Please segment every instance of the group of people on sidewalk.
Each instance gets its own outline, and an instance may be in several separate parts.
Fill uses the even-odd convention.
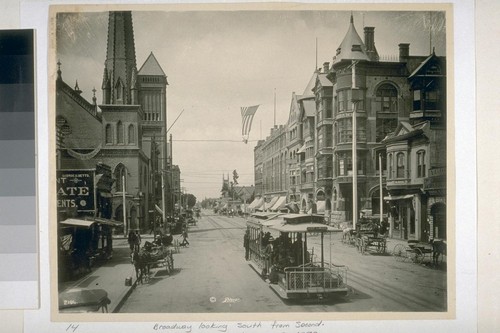
[[[136,252],[137,252],[140,250],[141,242],[142,242],[141,237],[139,230],[130,230],[128,236],[128,242],[130,249],[131,253]]]

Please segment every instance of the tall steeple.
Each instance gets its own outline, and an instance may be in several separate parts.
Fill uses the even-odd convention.
[[[132,18],[132,13],[128,11],[121,12],[120,11],[109,12],[108,27],[107,50],[103,80],[103,104],[132,104],[136,102],[132,96],[132,83],[133,73],[137,71],[136,64],[135,49]]]

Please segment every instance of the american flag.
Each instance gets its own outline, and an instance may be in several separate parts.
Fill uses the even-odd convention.
[[[242,132],[243,140],[246,144],[248,141],[248,139],[251,128],[253,118],[256,112],[259,105],[254,105],[256,106],[242,107],[241,106],[242,124]]]

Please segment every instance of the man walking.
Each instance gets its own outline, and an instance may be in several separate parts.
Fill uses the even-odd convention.
[[[250,241],[249,230],[247,229],[244,236],[244,242],[245,254],[245,258],[248,262],[249,258],[249,243]]]

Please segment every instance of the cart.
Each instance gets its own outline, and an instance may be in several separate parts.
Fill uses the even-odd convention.
[[[407,245],[403,244],[398,244],[394,247],[393,251],[393,255],[397,261],[406,262],[404,261],[412,262],[418,264],[422,264],[426,258],[432,260],[433,256],[433,249],[431,244],[421,242],[414,240],[408,240]]]
[[[361,235],[359,242],[360,242],[359,247],[360,253],[364,254],[370,249],[380,254],[384,254],[386,251],[386,238],[384,237],[379,237],[371,235],[363,235],[362,237]]]
[[[154,246],[149,247],[147,251],[149,252],[150,257],[150,261],[147,262],[147,265],[151,268],[160,267],[165,267],[166,271],[170,273],[174,270],[173,251],[171,246],[156,246],[152,245]]]

